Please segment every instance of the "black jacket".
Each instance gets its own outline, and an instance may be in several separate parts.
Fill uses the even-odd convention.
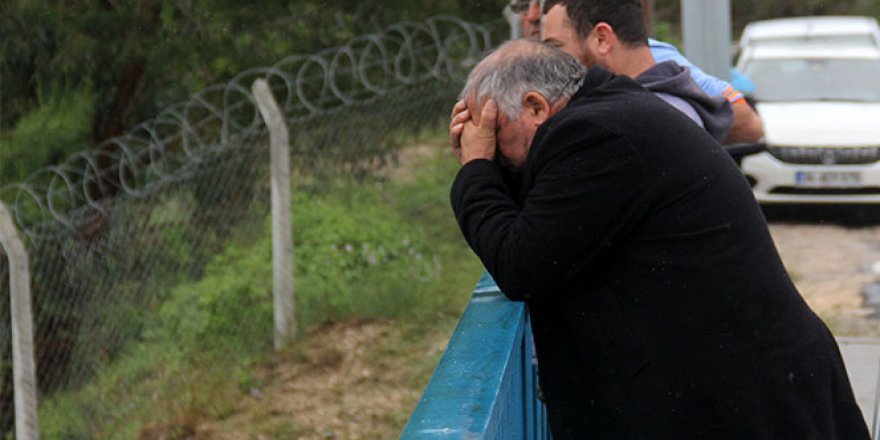
[[[706,132],[628,78],[614,76],[597,67],[586,74],[585,83],[567,107],[538,129],[517,187],[512,189],[496,162],[477,160],[463,166],[452,187],[452,204],[465,238],[508,297],[529,302],[542,384],[555,439],[868,439],[867,429],[852,392],[836,343],[826,327],[803,301],[787,275],[750,188],[732,160]]]

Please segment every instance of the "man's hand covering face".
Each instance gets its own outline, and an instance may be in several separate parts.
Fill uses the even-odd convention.
[[[479,125],[471,115],[471,111],[463,101],[458,102],[453,109],[450,127],[450,141],[452,150],[461,165],[477,159],[483,159],[494,160],[497,147],[496,130],[498,113],[496,102],[491,98],[483,106],[479,115]]]

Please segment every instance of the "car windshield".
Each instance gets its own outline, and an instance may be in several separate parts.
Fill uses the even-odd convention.
[[[778,46],[784,45],[797,46],[808,44],[837,45],[844,46],[876,46],[878,43],[871,34],[845,34],[843,35],[810,35],[756,38],[747,44],[753,45],[764,44]]]
[[[863,101],[880,101],[880,86],[877,81],[880,76],[880,61],[872,60],[824,59],[783,59],[753,60],[745,66],[744,72],[755,85],[754,98],[759,101],[799,101],[822,100]]]

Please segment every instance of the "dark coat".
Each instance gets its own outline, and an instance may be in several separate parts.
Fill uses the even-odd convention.
[[[734,162],[704,130],[627,78],[613,76],[601,69],[592,69],[570,104],[538,129],[516,189],[495,162],[478,159],[463,166],[452,187],[452,204],[465,238],[510,300],[527,300],[531,311],[542,388],[546,396],[552,429],[556,440],[571,439],[868,439],[867,428],[855,400],[835,340],[820,319],[807,306],[788,277],[749,186]]]

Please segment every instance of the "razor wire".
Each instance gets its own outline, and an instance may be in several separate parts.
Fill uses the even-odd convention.
[[[291,56],[271,66],[245,70],[227,83],[207,87],[184,102],[168,107],[156,117],[135,126],[125,134],[105,141],[92,150],[73,155],[60,164],[39,170],[21,182],[0,187],[0,199],[8,202],[16,222],[27,236],[60,231],[50,223],[62,224],[67,230],[74,230],[105,214],[103,204],[107,198],[120,194],[136,198],[184,174],[187,166],[198,163],[208,149],[224,148],[237,138],[265,130],[249,87],[256,78],[266,78],[289,122],[298,125],[354,107],[368,105],[377,99],[405,88],[436,81],[459,81],[492,45],[489,29],[451,16],[437,16],[422,22],[404,22],[390,26],[381,32],[356,38],[345,45],[315,54]]]
[[[437,16],[421,22],[404,22],[315,54],[290,56],[270,66],[245,70],[226,83],[210,86],[117,137],[102,142],[95,149],[70,156],[60,164],[37,171],[22,182],[0,187],[0,197],[9,207],[31,255],[37,377],[42,397],[89,387],[92,380],[149,336],[142,333],[145,325],[162,312],[162,303],[175,300],[174,286],[199,281],[213,257],[233,243],[250,243],[265,232],[265,221],[269,213],[269,164],[268,135],[250,90],[255,78],[267,79],[291,129],[292,163],[302,174],[353,173],[385,163],[394,137],[437,123],[449,110],[467,73],[496,40],[496,30],[449,16]],[[7,434],[13,423],[8,270],[7,261],[0,250],[0,412],[0,435]],[[136,384],[118,384],[119,396],[105,396],[92,404],[112,407],[114,416],[124,420],[141,403],[134,397]],[[245,307],[237,324],[243,333],[262,339],[253,346],[272,346],[271,320],[256,319]],[[88,426],[102,426],[107,420],[87,420]],[[157,353],[155,371],[163,365]]]

